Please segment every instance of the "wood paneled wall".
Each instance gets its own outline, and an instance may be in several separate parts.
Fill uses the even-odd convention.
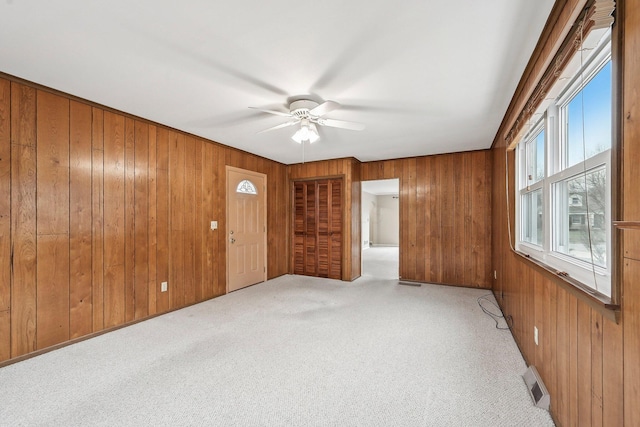
[[[360,223],[361,219],[360,196],[360,162],[353,158],[345,158],[297,164],[288,166],[289,184],[287,188],[291,191],[291,182],[295,180],[343,176],[345,185],[343,193],[345,197],[343,219],[343,249],[342,256],[343,260],[342,267],[343,280],[351,281],[361,276],[361,240]],[[290,259],[289,271],[293,273],[293,265]]]
[[[491,264],[491,152],[486,150],[480,151],[363,163],[361,177],[362,181],[399,178],[400,182],[400,275],[402,279],[414,281],[486,288],[490,288]]]
[[[536,366],[551,395],[551,413],[559,426],[640,426],[640,284],[640,230],[619,231],[624,243],[620,256],[622,296],[621,321],[617,324],[605,309],[594,307],[552,275],[511,251],[509,242],[506,182],[506,170],[508,166],[511,219],[513,225],[514,187],[514,153],[505,154],[504,132],[518,110],[513,105],[523,105],[526,92],[536,83],[536,77],[553,54],[549,46],[557,45],[562,35],[562,28],[578,11],[577,2],[558,1],[543,38],[522,79],[514,100],[493,145],[493,159],[492,260],[498,276],[493,285],[494,292],[511,326],[513,334],[527,362]],[[618,197],[623,208],[620,220],[640,221],[640,194],[637,189],[640,173],[637,166],[640,161],[640,95],[637,89],[640,82],[640,0],[617,1],[617,24],[622,32],[618,36],[623,42],[622,52],[614,61],[614,76],[622,78],[622,188]],[[539,331],[539,346],[534,343],[534,325]]]
[[[278,207],[289,206],[287,166],[135,118],[7,77],[0,80],[0,362],[97,332],[224,294],[226,289],[225,164],[265,173],[268,185],[268,276],[272,278],[288,272],[288,220]],[[210,220],[218,220],[219,230],[210,230]],[[161,281],[168,281],[168,292],[160,292]]]

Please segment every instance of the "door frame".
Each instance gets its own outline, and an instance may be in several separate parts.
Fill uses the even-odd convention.
[[[267,235],[268,231],[267,214],[268,205],[267,190],[267,182],[268,176],[266,174],[254,171],[226,165],[225,168],[225,219],[225,258],[226,262],[225,267],[225,294],[229,294],[229,258],[230,250],[229,207],[229,172],[233,171],[244,174],[256,176],[264,178],[264,187],[262,190],[262,196],[264,204],[263,220],[264,220],[265,231],[263,239],[264,239],[264,265],[263,282],[267,280],[268,274],[268,266],[267,262],[268,256],[268,242]]]

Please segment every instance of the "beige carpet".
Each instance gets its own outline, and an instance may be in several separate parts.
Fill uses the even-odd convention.
[[[438,286],[400,286],[393,280],[380,280],[368,275],[352,283],[293,276],[283,277],[0,369],[0,426],[466,426],[553,426],[548,413],[533,406],[521,377],[526,367],[509,332],[496,330],[494,321],[483,313],[475,300],[487,291]]]

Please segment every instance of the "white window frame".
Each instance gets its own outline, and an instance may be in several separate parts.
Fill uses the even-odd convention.
[[[516,157],[516,249],[545,264],[561,272],[565,272],[572,278],[582,283],[590,289],[608,297],[612,295],[611,282],[613,249],[611,242],[612,227],[611,214],[611,169],[612,165],[611,148],[571,167],[566,167],[564,132],[559,128],[567,123],[564,114],[565,108],[569,103],[611,59],[611,49],[610,36],[606,36],[585,64],[576,70],[573,79],[568,80],[560,79],[557,84],[563,86],[550,92],[560,93],[553,100],[542,105],[534,115],[532,121],[535,125],[525,134],[517,148]],[[554,198],[553,189],[555,184],[576,176],[580,176],[600,167],[605,167],[607,183],[606,197],[609,202],[605,204],[606,243],[607,247],[606,267],[592,264],[554,250],[553,229],[559,225],[554,223]],[[521,198],[526,194],[540,188],[543,193],[543,245],[539,246],[522,240],[523,215]],[[527,168],[527,143],[533,141],[543,127],[545,131],[545,175],[542,180],[528,185]]]

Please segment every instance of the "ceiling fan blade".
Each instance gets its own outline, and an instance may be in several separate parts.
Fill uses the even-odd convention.
[[[334,101],[325,101],[325,102],[317,106],[309,111],[309,114],[312,116],[318,117],[322,116],[327,113],[336,109],[340,108],[340,104]]]
[[[259,132],[256,133],[258,134],[263,133],[274,130],[287,127],[292,126],[300,122],[298,121],[300,120],[294,120],[287,122],[268,128],[263,130]]]
[[[361,130],[365,129],[365,125],[361,123],[330,119],[319,118],[317,122],[319,125],[338,128],[352,130]]]
[[[292,117],[292,115],[288,112],[283,112],[274,110],[264,109],[256,107],[248,107],[252,109],[253,109],[272,114],[280,116],[288,117]]]

